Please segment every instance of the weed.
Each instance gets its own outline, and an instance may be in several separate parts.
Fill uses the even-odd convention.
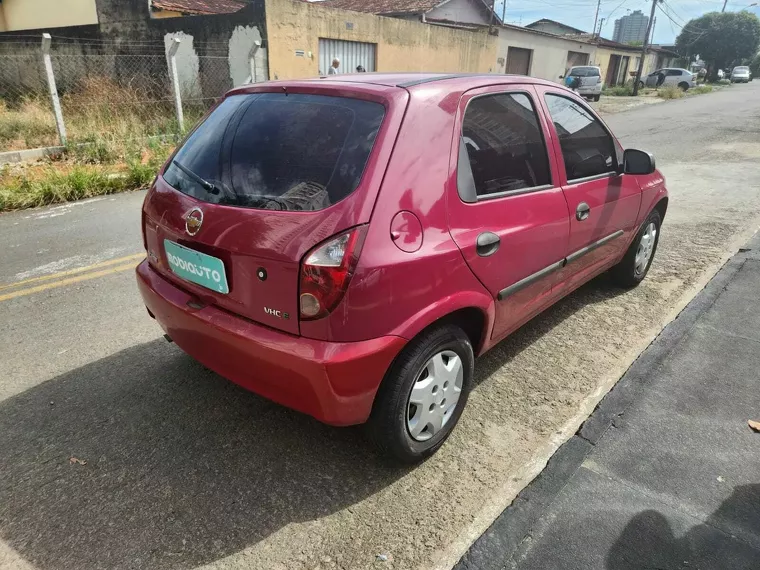
[[[684,97],[684,91],[678,87],[674,85],[669,85],[658,90],[657,96],[664,99],[678,99]]]
[[[710,85],[700,85],[694,88],[693,88],[688,91],[688,94],[695,94],[693,95],[708,93],[713,91],[713,87]]]
[[[602,91],[604,95],[617,96],[633,96],[633,87],[630,83],[625,85],[606,88]]]

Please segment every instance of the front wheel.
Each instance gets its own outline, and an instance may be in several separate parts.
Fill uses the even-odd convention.
[[[459,419],[466,403],[473,375],[474,365],[474,354],[469,338],[460,328],[454,325],[441,325],[422,333],[407,345],[389,369],[378,391],[366,428],[368,436],[382,454],[404,463],[416,463],[435,453],[448,437]]]
[[[647,218],[621,261],[611,269],[611,275],[614,282],[619,286],[625,288],[632,288],[638,285],[646,276],[654,258],[658,243],[662,218],[658,210],[653,210]]]

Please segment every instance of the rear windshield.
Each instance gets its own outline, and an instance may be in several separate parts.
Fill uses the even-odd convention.
[[[600,76],[599,69],[595,67],[577,67],[570,70],[570,76],[581,77],[596,77]]]
[[[384,105],[356,99],[316,95],[273,93],[234,95],[224,100],[190,136],[176,154],[163,176],[167,183],[184,193],[207,202],[259,209],[305,211],[321,210],[341,200],[353,192],[359,184],[385,113]]]
[[[749,71],[749,67],[745,66],[735,67],[734,71]]]

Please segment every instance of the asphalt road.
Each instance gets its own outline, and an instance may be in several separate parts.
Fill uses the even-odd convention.
[[[644,107],[607,118],[625,146],[654,151],[673,195],[658,255],[648,280],[634,292],[620,293],[599,278],[535,320],[478,362],[476,386],[456,434],[434,459],[412,470],[388,467],[367,450],[357,429],[332,429],[249,394],[204,369],[166,342],[141,305],[131,270],[142,249],[139,232],[141,192],[0,216],[0,324],[0,567],[9,568],[310,568],[449,568],[579,424],[655,334],[757,227],[760,207],[760,82],[706,95]]]

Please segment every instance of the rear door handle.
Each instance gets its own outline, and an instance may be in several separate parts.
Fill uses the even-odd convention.
[[[576,209],[576,218],[579,222],[588,219],[591,210],[589,205],[585,202],[581,202]]]
[[[500,246],[500,240],[499,236],[491,232],[485,232],[478,235],[476,245],[477,254],[482,257],[487,257],[497,252]]]

